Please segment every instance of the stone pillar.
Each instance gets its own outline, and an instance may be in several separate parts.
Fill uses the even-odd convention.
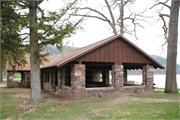
[[[106,70],[106,85],[109,85],[109,70]]]
[[[111,87],[114,87],[114,72],[112,68],[111,74],[112,78],[111,77],[112,80]]]
[[[71,82],[72,98],[75,99],[79,99],[84,96],[84,92],[86,84],[85,81],[85,65],[81,64],[75,64],[75,65],[71,67]]]
[[[124,68],[124,83],[122,84],[127,84],[127,68]]]
[[[153,66],[147,65],[146,68],[146,77],[147,83],[146,84],[146,88],[151,89],[153,89],[154,84],[153,81]]]
[[[147,81],[146,76],[146,66],[143,66],[142,69],[142,85],[146,85]]]
[[[57,85],[59,90],[60,88],[61,85],[59,84],[61,84],[60,77],[60,69],[58,67],[57,76]]]
[[[44,70],[43,73],[43,83],[41,83],[42,85],[43,88],[45,84],[46,79],[45,81],[46,77],[46,70]]]
[[[123,86],[124,76],[123,78],[124,71],[123,73],[124,69],[123,71],[123,65],[114,65],[112,68],[114,75],[114,86],[117,91],[119,91]]]
[[[45,83],[48,82],[49,82],[49,71],[47,69],[45,72]]]
[[[21,72],[21,85],[23,85],[24,87],[25,83],[25,77],[24,72]]]
[[[66,76],[65,78],[66,73],[65,75],[66,68],[63,68],[61,76],[61,85],[65,85],[65,84]]]
[[[100,82],[100,75],[101,71],[93,71],[93,81],[96,82]]]
[[[106,84],[106,71],[102,71],[102,80],[103,84]]]
[[[25,78],[25,85],[24,83],[25,87],[30,87],[30,72],[24,72]]]
[[[51,80],[51,69],[49,69],[49,90],[52,91]]]
[[[54,69],[53,68],[51,72],[52,76],[52,82],[51,87],[52,85],[52,90],[55,91],[56,87],[55,82],[56,70]]]
[[[14,82],[14,72],[9,72],[8,70],[7,75],[7,87],[10,88],[14,87],[14,84],[13,86]]]

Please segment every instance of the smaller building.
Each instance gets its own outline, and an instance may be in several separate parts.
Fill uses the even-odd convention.
[[[81,99],[87,97],[97,97],[102,96],[108,94],[112,94],[112,92],[117,91],[128,93],[127,92],[133,93],[136,92],[140,93],[145,92],[149,92],[153,93],[153,68],[157,68],[164,69],[164,67],[135,45],[121,35],[116,35],[87,46],[76,50],[65,55],[54,59],[40,66],[41,70],[41,80],[42,88],[48,91],[55,92],[60,95],[68,98],[77,99]],[[131,70],[133,69],[142,69],[142,80],[141,84],[134,84],[133,81],[127,81],[127,70]],[[110,73],[112,77],[110,79]]]
[[[14,74],[15,72],[13,71],[12,70],[7,63],[6,68],[8,74],[7,77],[7,87],[12,87],[19,86],[26,87],[30,87],[30,55],[25,55],[27,63],[24,67],[16,67],[16,72],[22,74],[21,75],[21,81],[19,82],[14,82]],[[42,65],[43,64],[44,64],[54,59],[59,58],[56,56],[49,56],[45,58],[49,61],[43,61]]]

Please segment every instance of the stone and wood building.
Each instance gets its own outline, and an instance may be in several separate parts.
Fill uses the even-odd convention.
[[[154,87],[153,78],[153,68],[158,69],[156,68],[164,69],[164,67],[135,45],[121,35],[116,35],[87,46],[74,51],[59,57],[56,57],[52,59],[40,66],[41,70],[41,82],[42,88],[48,91],[55,92],[60,95],[68,98],[75,99],[79,99],[91,97],[96,97],[101,96],[106,94],[110,94],[114,91],[127,92],[138,92],[140,93],[145,92],[149,92],[153,93],[153,85]],[[141,84],[134,84],[133,81],[127,81],[127,70],[133,70],[135,69],[142,69],[142,80]],[[22,69],[21,73],[22,77],[21,83],[25,85],[30,83],[30,76],[29,78],[30,69],[26,71]],[[13,75],[12,71],[8,70],[8,83],[7,82],[8,87],[14,84],[9,83],[13,81],[11,76]]]

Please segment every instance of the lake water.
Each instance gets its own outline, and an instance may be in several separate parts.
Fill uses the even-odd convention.
[[[154,75],[154,83],[156,84],[155,87],[164,88],[165,88],[165,75]],[[128,81],[132,81],[130,80],[137,82],[142,82],[142,75],[128,75]],[[175,77],[178,77],[176,78],[177,80],[177,87],[180,88],[180,75],[179,74]]]

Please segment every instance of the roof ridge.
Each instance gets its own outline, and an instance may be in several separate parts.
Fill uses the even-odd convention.
[[[94,47],[98,46],[99,45],[103,43],[104,40],[104,42],[109,40],[109,39],[113,38],[117,36],[120,36],[118,35],[114,36],[112,36],[108,38],[101,40],[92,44],[88,45],[82,48],[85,48],[92,45],[96,44],[95,46],[91,47],[88,49],[70,58],[56,65],[57,66],[67,61],[68,60],[73,58],[91,49]],[[98,42],[100,44],[97,44]],[[101,42],[102,42],[102,43],[101,43]]]
[[[43,66],[40,68],[43,68],[55,66],[60,67],[68,63],[69,62],[70,62],[77,59],[82,56],[102,46],[117,39],[118,38],[122,38],[122,39],[133,47],[149,59],[156,64],[161,68],[164,68],[164,66],[163,66],[151,57],[145,52],[129,40],[123,36],[121,35],[116,35],[109,37],[105,39],[103,39],[94,43],[91,44],[75,50],[75,51],[70,52],[61,56],[58,58],[51,61],[47,63]]]

